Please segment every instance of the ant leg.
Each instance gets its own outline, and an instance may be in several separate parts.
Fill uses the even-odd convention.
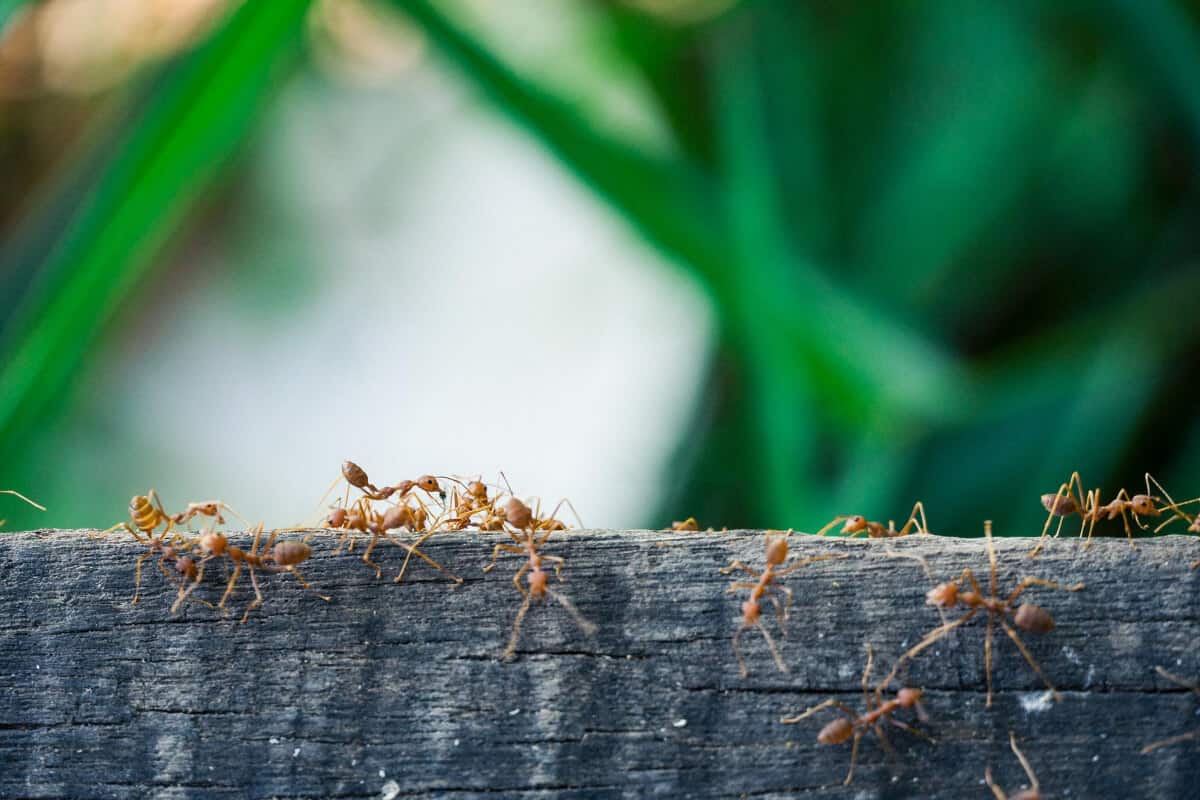
[[[845,521],[848,517],[844,515],[840,515],[834,517],[831,521],[817,531],[814,535],[817,536],[825,536],[827,532],[838,524]]]
[[[789,669],[782,659],[778,649],[773,639],[766,628],[760,620],[754,623],[764,637],[777,667],[781,673],[789,673]]]
[[[786,633],[785,622],[786,618],[784,612],[783,606],[775,596],[769,594],[765,596],[773,603],[776,610],[780,631],[780,635],[785,637]]]
[[[781,622],[781,629],[783,620],[788,619],[790,610],[793,604],[794,596],[792,590],[786,587],[773,584],[770,588],[785,595],[785,601],[782,614],[780,618]]]
[[[1195,692],[1200,693],[1200,685],[1194,682],[1184,679],[1169,672],[1160,666],[1156,666],[1156,671],[1159,675],[1183,688],[1191,689]]]
[[[135,571],[135,592],[130,605],[137,605],[139,601],[141,575],[144,561],[153,556],[155,551],[149,550],[137,559]]]
[[[860,729],[855,732],[852,745],[852,750],[848,772],[842,785],[850,785],[852,782],[857,759],[860,741],[863,735],[863,730]]]
[[[109,528],[94,534],[89,534],[89,539],[98,539],[103,537],[112,532],[123,529],[129,532],[140,544],[145,544],[151,541],[152,537],[148,535],[144,538],[140,536],[137,530],[124,521]]]
[[[241,620],[241,624],[244,624],[253,610],[263,604],[263,598],[256,575],[255,569],[253,564],[247,564],[248,568],[254,590],[256,595],[255,599],[247,608]]]
[[[1035,796],[1037,795],[1040,788],[1039,782],[1029,762],[1017,745],[1014,731],[1010,730],[1009,738],[1011,748],[1021,764],[1030,782],[1030,787]]]
[[[846,714],[852,720],[857,719],[857,715],[855,711],[839,701],[835,699],[829,699],[807,709],[802,713],[796,716],[790,717],[781,717],[779,721],[782,724],[794,724],[807,718],[827,708],[834,707]]]
[[[483,568],[483,572],[487,573],[496,567],[499,555],[501,551],[519,554],[523,554],[524,550],[514,545],[502,543],[494,546],[491,562]]]
[[[0,490],[0,494],[3,494],[15,496],[32,506],[44,512],[47,510],[45,507],[14,490]]]
[[[300,574],[295,568],[294,566],[288,566],[282,570],[291,573],[302,586],[305,589],[313,592],[319,598],[327,602],[331,602],[331,597],[316,592],[312,587]]]
[[[448,576],[454,581],[459,584],[463,583],[463,579],[447,570],[439,563],[435,561],[420,550],[418,546],[432,536],[437,531],[429,531],[423,535],[412,545],[392,538],[384,534],[389,540],[408,551],[404,564],[393,582],[398,583],[402,581],[410,558],[414,554],[435,568]]]
[[[749,671],[741,654],[739,644],[739,640],[742,633],[746,626],[742,624],[735,633],[732,640],[732,644],[736,659],[739,666],[739,671],[743,680],[749,676]]]
[[[373,533],[371,541],[366,548],[362,556],[362,561],[369,566],[375,569],[377,581],[382,576],[382,567],[377,563],[371,560],[370,556],[373,550],[377,546],[380,536],[378,533]]]
[[[923,738],[932,743],[936,743],[935,739],[925,732],[911,725],[893,717],[889,717],[889,722],[895,726],[917,737]]]
[[[985,707],[990,708],[993,700],[992,677],[992,644],[995,615],[989,612],[987,618],[985,638],[985,669],[987,692]]]
[[[748,574],[755,579],[759,578],[761,574],[760,572],[751,568],[739,560],[734,560],[727,566],[719,570],[720,574],[727,575],[736,570],[740,570]]]
[[[790,574],[807,565],[821,561],[832,560],[844,560],[849,558],[850,556],[846,554],[825,554],[805,558],[792,564],[786,568],[775,571],[775,577],[782,577]]]
[[[908,519],[902,528],[894,534],[897,537],[907,536],[910,528],[915,525],[917,529],[918,533],[927,534],[929,533],[927,525],[923,503],[921,501],[917,501],[913,508]]]
[[[869,643],[866,645],[867,655],[867,660],[862,677],[861,684],[863,694],[866,707],[870,709],[872,706],[871,698],[869,692],[869,681],[873,666],[874,658],[874,649]]]
[[[523,621],[529,610],[532,599],[532,596],[527,594],[524,601],[519,610],[515,620],[509,642],[501,657],[501,661],[507,661],[511,659],[515,653],[516,647],[519,639],[519,635]]]
[[[562,569],[565,564],[565,559],[561,557],[551,556],[542,556],[543,559],[554,563],[554,567],[556,578],[560,583],[564,581],[561,576]]]
[[[888,757],[894,760],[898,758],[898,754],[887,736],[881,722],[876,722],[872,727]]]
[[[1077,592],[1087,587],[1083,582],[1067,586],[1065,586],[1054,582],[1036,578],[1026,577],[1020,581],[1016,588],[1012,591],[1005,602],[1008,606],[1030,586],[1036,586],[1070,592]]]
[[[527,598],[530,596],[526,589],[521,585],[520,578],[531,568],[529,563],[527,561],[515,574],[512,579],[516,587],[521,594]]]
[[[198,567],[196,576],[192,583],[185,591],[181,586],[178,592],[177,597],[170,610],[171,614],[176,614],[181,606],[188,598],[202,583],[207,559],[202,559]]]
[[[988,553],[990,568],[989,596],[995,597],[996,593],[997,573],[997,558],[992,539],[992,527],[990,519],[984,522],[986,546]],[[976,590],[978,594],[978,586]]]
[[[1148,754],[1160,748],[1197,738],[1200,738],[1200,728],[1193,731],[1150,743],[1142,748],[1141,753]]]
[[[223,610],[228,599],[231,596],[242,568],[243,561],[238,561],[232,574],[229,579],[226,590],[218,604],[217,607]]]
[[[947,635],[956,628],[964,624],[978,614],[979,608],[972,608],[958,619],[940,626],[931,631],[916,645],[901,656],[897,663],[910,659],[929,647]]]
[[[1008,800],[1007,796],[1004,792],[994,781],[991,773],[990,766],[985,768],[985,782],[992,792],[996,800]]]
[[[726,593],[733,593],[742,589],[753,588],[757,586],[758,582],[748,581],[736,581],[729,586],[726,590]]]
[[[1061,696],[1057,690],[1052,684],[1017,633],[1007,622],[1002,619],[998,621],[1008,635],[1014,642],[1026,660],[1037,674],[1043,681],[1056,701],[1061,701]]]
[[[570,600],[563,595],[551,589],[547,589],[548,594],[567,610],[581,630],[588,636],[593,636],[598,629],[597,625],[584,618]]]

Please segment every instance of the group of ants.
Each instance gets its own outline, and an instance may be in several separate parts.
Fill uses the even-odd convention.
[[[472,530],[507,534],[510,540],[495,545],[485,573],[494,569],[502,553],[516,554],[526,559],[512,579],[523,598],[501,659],[507,661],[515,656],[522,624],[534,601],[550,598],[561,604],[587,636],[598,630],[567,597],[553,589],[545,565],[551,565],[560,583],[565,559],[541,553],[552,533],[569,529],[557,516],[563,505],[575,510],[565,498],[549,515],[542,516],[540,500],[528,504],[506,487],[456,477],[427,475],[377,487],[360,466],[347,460],[326,497],[343,481],[346,490],[317,524],[342,532],[335,552],[354,551],[357,536],[369,537],[360,559],[381,578],[384,569],[370,557],[383,540],[407,553],[394,582],[403,581],[414,555],[459,585],[463,580],[421,550],[421,545],[439,532]],[[883,723],[932,741],[929,735],[895,715],[908,710],[926,722],[921,689],[904,687],[884,699],[902,666],[958,628],[981,615],[987,620],[984,643],[987,707],[992,705],[992,643],[995,626],[1001,627],[1056,701],[1060,696],[1017,631],[1045,635],[1056,626],[1051,614],[1036,604],[1016,601],[1031,587],[1076,592],[1086,588],[1026,576],[1006,595],[997,594],[997,559],[989,520],[984,526],[990,570],[987,593],[969,567],[953,580],[938,583],[922,556],[890,551],[889,555],[918,561],[933,585],[925,601],[937,609],[943,621],[897,659],[888,675],[871,687],[874,651],[869,644],[862,682],[865,710],[861,713],[832,697],[779,723],[795,724],[829,708],[841,713],[817,733],[819,745],[853,744],[844,785],[852,784],[861,738],[872,731],[889,754],[892,750]],[[246,521],[222,501],[191,502],[181,513],[168,513],[153,489],[130,500],[129,518],[91,536],[97,538],[126,530],[146,550],[136,559],[133,604],[138,604],[143,564],[156,556],[159,569],[177,588],[172,614],[192,600],[224,613],[241,575],[247,571],[255,595],[240,619],[243,623],[264,600],[257,572],[288,572],[307,590],[329,603],[296,570],[312,555],[311,532],[302,539],[278,539],[281,533],[313,530],[313,525],[273,530],[263,543],[264,524],[247,525],[254,538],[248,549],[234,544],[216,526],[225,524],[225,512]],[[1200,498],[1177,502],[1147,473],[1145,494],[1131,494],[1124,489],[1106,504],[1099,489],[1085,490],[1078,471],[1054,493],[1040,497],[1048,517],[1030,559],[1043,550],[1057,519],[1056,538],[1068,518],[1078,516],[1089,547],[1097,522],[1121,520],[1130,545],[1134,545],[1132,524],[1150,531],[1145,519],[1160,519],[1154,534],[1180,520],[1189,532],[1200,533],[1200,515],[1184,510]],[[743,679],[750,674],[739,645],[742,632],[751,627],[760,630],[778,670],[789,672],[762,617],[764,600],[772,603],[782,633],[794,595],[779,580],[813,563],[850,557],[833,554],[814,555],[788,564],[790,531],[768,533],[762,570],[734,559],[721,574],[743,573],[749,578],[732,581],[727,592],[749,591],[731,644]],[[918,502],[901,528],[855,515],[839,515],[814,534],[822,537],[838,526],[846,537],[894,538],[929,533],[923,504]],[[1029,779],[1030,787],[1009,796],[994,781],[988,766],[984,781],[998,800],[1037,800],[1042,796],[1037,776],[1010,730],[1010,746]],[[215,603],[196,595],[214,561],[227,565],[224,592]],[[1199,737],[1199,729],[1145,745],[1143,754]],[[1200,686],[1157,667],[1159,675],[1200,695]],[[674,531],[701,531],[695,518],[673,523]],[[46,509],[13,490],[2,490],[38,508]],[[199,516],[210,523],[196,532],[190,525]],[[411,543],[397,537],[398,531],[416,536]],[[947,610],[962,609],[957,619],[947,619]]]

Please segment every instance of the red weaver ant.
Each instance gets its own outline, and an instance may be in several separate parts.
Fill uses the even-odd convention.
[[[932,741],[931,737],[910,725],[894,718],[894,712],[903,709],[913,709],[921,722],[927,721],[927,716],[920,704],[923,693],[922,689],[901,688],[892,700],[883,701],[882,691],[894,678],[903,658],[897,661],[891,673],[876,686],[873,693],[868,689],[874,657],[873,647],[866,645],[868,656],[862,679],[862,690],[867,711],[861,715],[837,699],[829,699],[794,717],[784,717],[779,720],[783,724],[794,724],[830,707],[836,708],[844,715],[827,724],[818,734],[817,741],[823,745],[838,745],[853,737],[850,765],[843,783],[849,786],[852,782],[861,738],[869,729],[875,732],[881,743],[893,756],[894,752],[881,724],[885,721],[904,730]]]
[[[908,535],[913,526],[918,533],[929,533],[923,503],[919,500],[914,506],[907,521],[898,531],[895,527],[894,522],[890,519],[886,527],[882,523],[869,520],[861,515],[841,515],[836,517],[816,532],[816,536],[823,536],[840,522],[844,522],[841,534],[847,534],[852,538],[864,532],[869,538],[894,538]]]

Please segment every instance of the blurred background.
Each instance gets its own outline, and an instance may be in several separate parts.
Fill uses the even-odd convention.
[[[1149,469],[1180,499],[1200,494],[1200,170],[1200,4],[1178,0],[763,2],[727,0],[55,0],[0,0],[0,483],[47,504],[44,515],[0,495],[6,528],[104,526],[123,519],[129,496],[155,486],[170,508],[213,497],[273,526],[309,520],[345,457],[386,483],[428,472],[508,477],[517,493],[570,498],[589,527],[664,527],[691,514],[705,526],[817,529],[837,513],[903,521],[920,498],[935,532],[977,536],[986,516],[1007,536],[1041,532],[1039,499],[1079,468],[1088,487],[1140,489]]]

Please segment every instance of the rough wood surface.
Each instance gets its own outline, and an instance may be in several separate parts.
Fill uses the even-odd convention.
[[[815,734],[831,715],[784,727],[777,719],[834,695],[859,708],[864,641],[875,645],[882,667],[940,621],[923,597],[930,584],[917,563],[889,556],[888,549],[925,555],[939,580],[967,568],[986,575],[983,540],[914,537],[890,543],[792,537],[792,559],[820,553],[848,553],[849,559],[813,564],[785,579],[797,596],[782,651],[791,673],[777,672],[757,631],[743,636],[752,676],[740,678],[730,645],[743,595],[729,595],[718,569],[735,558],[762,565],[762,533],[572,532],[552,540],[545,551],[568,558],[563,590],[600,629],[589,640],[553,602],[531,609],[515,662],[498,661],[520,600],[510,579],[520,562],[514,555],[489,574],[481,573],[495,535],[441,534],[429,543],[429,553],[467,578],[457,589],[422,565],[399,587],[332,548],[333,534],[317,533],[305,576],[335,599],[326,605],[285,575],[265,576],[266,604],[244,625],[195,603],[170,616],[175,590],[148,561],[141,604],[130,606],[136,545],[127,539],[89,540],[78,530],[0,535],[0,797],[365,797],[396,796],[645,797],[991,797],[981,778],[987,764],[1011,794],[1026,780],[1006,741],[1015,729],[1049,797],[1195,797],[1200,785],[1200,745],[1193,741],[1141,756],[1144,743],[1199,727],[1200,698],[1157,677],[1154,665],[1200,679],[1200,571],[1189,570],[1200,543],[1180,536],[1142,542],[1102,541],[1085,552],[1075,540],[1058,540],[1036,562],[1024,559],[1030,540],[999,541],[1002,589],[1024,574],[1088,584],[1078,595],[1035,589],[1028,596],[1055,614],[1058,629],[1027,641],[1064,696],[1054,704],[1005,636],[996,638],[995,706],[984,709],[982,619],[966,627],[912,663],[904,682],[926,688],[932,744],[895,730],[896,758],[866,737],[854,785],[842,788],[850,746],[818,746]],[[401,551],[382,546],[376,556],[394,574]],[[249,597],[248,582],[236,594],[239,612]]]

